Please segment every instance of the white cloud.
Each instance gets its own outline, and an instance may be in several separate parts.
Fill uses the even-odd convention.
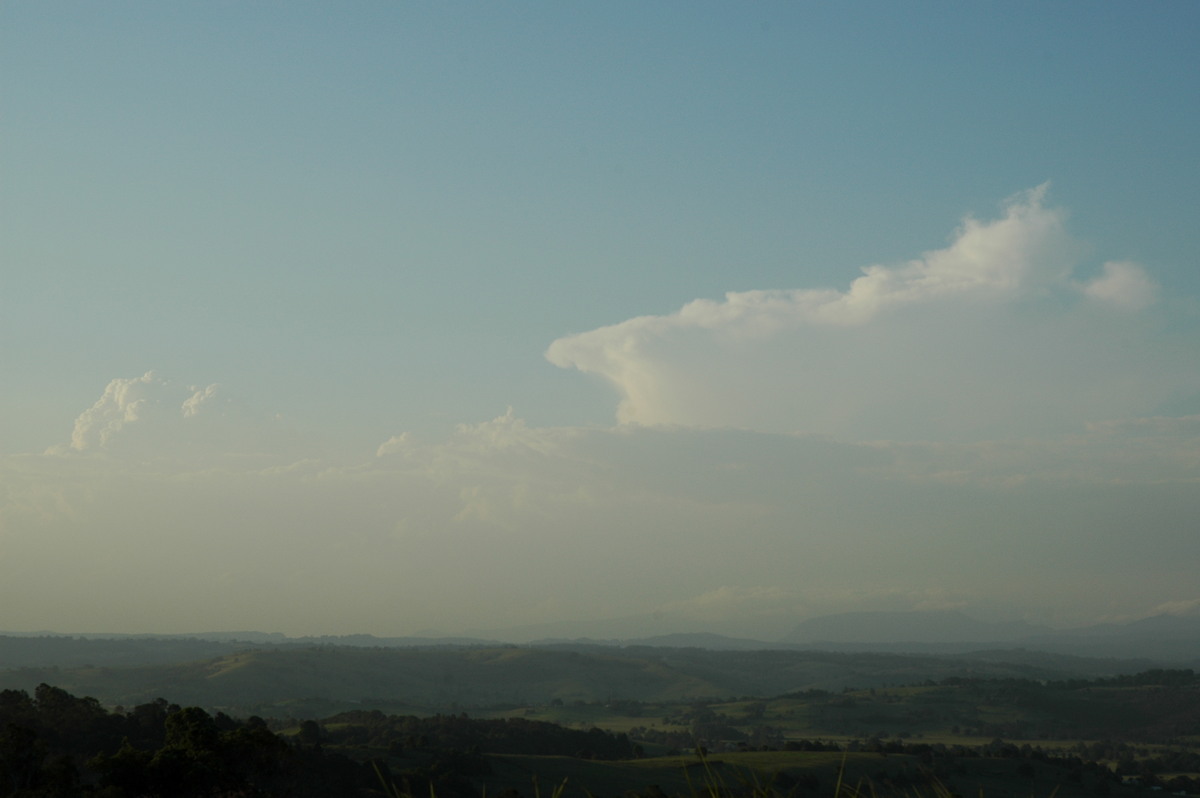
[[[1146,615],[1146,617],[1151,617],[1162,614],[1189,617],[1193,617],[1200,616],[1200,598],[1194,598],[1192,599],[1180,600],[1163,603],[1151,609]]]
[[[1139,265],[1128,262],[1108,262],[1104,264],[1103,274],[1083,286],[1084,294],[1089,298],[1119,310],[1135,312],[1143,310],[1153,304],[1157,296],[1158,286]]]
[[[530,428],[523,419],[517,417],[510,406],[504,415],[497,417],[490,421],[475,425],[461,424],[457,427],[455,441],[472,449],[493,450],[520,450],[543,454],[551,453],[558,447],[560,438],[565,434],[570,434],[565,430],[541,430]]]
[[[181,406],[183,418],[189,418],[197,416],[207,408],[212,406],[216,400],[219,384],[212,384],[203,389],[191,389],[195,391]]]
[[[898,266],[870,266],[845,290],[771,290],[728,293],[721,302],[698,298],[671,315],[642,317],[553,341],[545,355],[554,364],[604,376],[619,390],[618,422],[816,432],[849,438],[960,439],[1015,436],[1072,428],[1084,420],[1147,414],[1178,393],[1200,388],[1186,349],[1158,349],[1150,324],[1124,313],[1117,316],[1085,312],[1088,299],[1131,312],[1149,307],[1154,283],[1135,264],[1107,264],[1104,276],[1082,287],[1070,278],[1082,247],[1064,230],[1065,212],[1044,206],[1044,186],[1014,198],[996,221],[965,220],[950,245]]]
[[[71,448],[80,452],[109,446],[126,426],[137,422],[148,423],[149,419],[165,413],[160,394],[166,384],[157,378],[151,370],[139,377],[129,379],[117,378],[112,380],[105,389],[100,399],[76,419],[71,441]]]
[[[227,395],[219,384],[197,386],[178,383],[148,371],[139,377],[112,379],[99,399],[76,419],[69,446],[52,447],[51,453],[99,453],[109,456],[131,458],[187,458],[253,454],[262,455],[279,454],[287,448],[288,439],[276,419],[255,414]]]
[[[411,445],[411,437],[409,433],[405,432],[390,438],[378,447],[376,453],[376,457],[383,457],[388,455],[402,453]]]

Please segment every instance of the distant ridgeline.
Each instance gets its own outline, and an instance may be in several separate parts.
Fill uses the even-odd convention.
[[[648,702],[735,696],[773,696],[804,689],[836,690],[941,681],[949,677],[1022,678],[1051,682],[1106,677],[1173,665],[1164,662],[1084,658],[1023,650],[985,651],[952,655],[775,650],[730,650],[601,645],[373,647],[332,645],[282,645],[195,640],[35,638],[0,637],[0,688],[32,691],[41,683],[53,684],[78,695],[91,695],[108,705],[140,705],[167,694],[180,704],[216,708],[238,715],[322,717],[365,706],[401,715],[545,704],[553,700],[594,702],[624,699]]]
[[[1099,678],[1091,680],[1076,679],[1072,680],[1049,682],[1046,686],[1070,689],[1089,687],[1132,687],[1153,686],[1176,687],[1192,686],[1200,684],[1200,679],[1192,669],[1151,669],[1131,675],[1120,675],[1108,678]]]

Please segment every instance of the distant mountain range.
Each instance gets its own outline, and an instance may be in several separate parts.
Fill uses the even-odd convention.
[[[934,654],[955,654],[1006,649],[1022,649],[1074,656],[1152,660],[1167,665],[1200,663],[1200,617],[1160,615],[1125,624],[1103,624],[1067,629],[1054,629],[1021,621],[991,622],[976,620],[960,611],[860,611],[820,616],[802,621],[783,637],[770,641],[702,632],[651,634],[630,634],[640,619],[631,618],[577,625],[578,635],[562,635],[565,625],[497,630],[487,636],[534,646],[572,642],[603,645],[705,648],[713,650],[748,650],[765,649]]]
[[[367,634],[294,638],[252,631],[165,636],[0,635],[0,688],[31,691],[44,682],[115,705],[136,705],[159,697],[246,714],[288,716],[301,711],[317,716],[368,705],[402,713],[560,701],[603,701],[615,698],[660,701],[739,695],[772,696],[788,692],[935,682],[951,677],[1053,680],[1106,677],[1161,668],[1200,668],[1200,618],[1159,616],[1127,624],[1106,624],[1059,631],[1024,623],[986,623],[957,612],[861,612],[819,617],[802,622],[782,641],[770,642],[705,633],[669,634],[632,639],[550,638],[520,645],[477,637],[375,637]]]
[[[978,621],[958,611],[898,611],[894,612],[855,612],[816,617],[801,622],[783,641],[807,645],[827,643],[884,644],[891,646],[908,643],[935,644],[1011,643],[1039,635],[1051,634],[1051,629],[1022,622],[993,623]]]
[[[1007,650],[1022,650],[1070,656],[1128,659],[1174,666],[1200,664],[1200,617],[1159,615],[1124,624],[1102,624],[1062,630],[1020,622],[984,622],[957,611],[843,612],[804,620],[779,641],[767,641],[701,632],[628,637],[604,634],[615,630],[612,624],[579,625],[580,631],[601,631],[600,636],[568,636],[551,634],[532,640],[531,627],[470,636],[444,637],[432,636],[378,637],[368,634],[298,637],[256,631],[214,632],[174,635],[64,635],[47,632],[32,634],[0,633],[0,668],[25,665],[5,657],[5,638],[24,638],[19,659],[33,657],[41,664],[116,664],[150,655],[149,641],[159,641],[148,661],[178,660],[185,651],[198,657],[213,656],[248,646],[278,648],[325,646],[357,648],[394,648],[481,647],[512,645],[511,640],[523,640],[521,647],[569,646],[691,648],[724,651],[782,650],[932,654],[942,655]],[[77,639],[81,645],[66,645]],[[28,645],[36,637],[38,645]]]
[[[782,642],[812,650],[869,651],[920,653],[959,653],[989,649],[1018,648],[1077,656],[1139,658],[1169,663],[1200,662],[1200,617],[1159,615],[1125,624],[1102,624],[1063,630],[1055,630],[1022,622],[992,623],[978,621],[956,611],[914,611],[910,612],[860,612],[823,616],[802,621]]]
[[[1152,662],[1085,658],[1015,651],[954,655],[825,652],[793,650],[714,650],[690,646],[598,645],[579,642],[539,646],[443,646],[425,647],[223,643],[212,641],[0,637],[0,688],[34,692],[43,682],[115,706],[135,706],[164,697],[181,704],[217,708],[230,714],[275,717],[327,716],[344,710],[368,707],[394,714],[413,714],[571,702],[608,702],[615,699],[657,702],[672,702],[740,696],[770,697],[798,691],[824,691],[939,682],[949,678],[1058,680],[1104,677],[1142,672],[1155,666]]]

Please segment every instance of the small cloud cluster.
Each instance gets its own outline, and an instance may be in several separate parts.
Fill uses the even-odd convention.
[[[104,454],[108,456],[146,459],[228,455],[258,453],[281,442],[280,432],[271,419],[259,418],[226,395],[219,384],[200,386],[180,384],[148,371],[138,377],[112,379],[96,402],[76,418],[69,446],[52,447],[48,453]]]
[[[175,393],[169,384],[155,375],[152,370],[136,378],[116,378],[110,381],[100,398],[76,419],[70,448],[78,452],[106,449],[117,444],[122,433],[137,425],[141,427],[160,423],[164,416],[170,416],[177,412],[184,416],[194,415],[202,402],[194,401],[198,393],[188,392],[188,398],[178,404],[170,394]]]
[[[696,299],[671,315],[642,317],[553,341],[545,355],[552,363],[605,377],[620,391],[619,422],[719,426],[830,434],[848,438],[931,439],[1020,435],[1068,428],[1082,418],[1108,418],[1150,412],[1185,383],[1191,388],[1198,381],[1179,356],[1163,361],[1150,332],[1129,321],[1155,303],[1158,287],[1137,263],[1109,262],[1094,280],[1079,282],[1071,277],[1083,248],[1065,231],[1065,212],[1044,205],[1044,186],[1012,199],[998,220],[965,220],[948,246],[897,266],[870,265],[845,291],[826,289],[767,290],[727,293],[723,301]]]

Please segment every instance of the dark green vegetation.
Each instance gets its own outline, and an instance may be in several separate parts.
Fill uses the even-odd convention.
[[[541,649],[509,647],[394,649],[316,647],[228,652],[199,662],[122,667],[16,668],[1,672],[0,796],[179,796],[429,795],[431,787],[440,798],[521,793],[601,798],[669,795],[830,796],[840,783],[874,795],[1152,796],[1154,788],[1200,794],[1200,680],[1191,669],[1153,669],[1117,676],[1121,664],[1012,652],[953,657],[561,646]]]
[[[125,711],[107,711],[93,698],[78,698],[58,688],[41,684],[31,696],[23,691],[0,691],[0,795],[67,797],[88,794],[117,798],[124,796],[348,795],[372,783],[372,768],[340,755],[294,746],[268,729],[260,717],[239,722],[219,713],[214,717],[198,707],[182,708],[160,700]]]

